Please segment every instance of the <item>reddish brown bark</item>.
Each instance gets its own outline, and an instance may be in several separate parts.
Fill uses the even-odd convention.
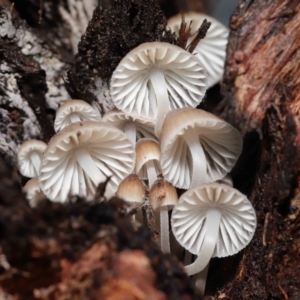
[[[245,140],[244,151],[234,173],[236,186],[249,194],[257,213],[258,225],[253,241],[243,253],[236,269],[231,265],[232,259],[222,263],[223,272],[228,266],[233,276],[216,294],[218,299],[300,299],[300,252],[300,197],[299,190],[300,168],[300,125],[299,118],[300,96],[300,40],[299,36],[300,20],[300,1],[291,0],[261,1],[241,1],[231,20],[231,30],[224,83],[225,104],[222,116],[241,130]]]

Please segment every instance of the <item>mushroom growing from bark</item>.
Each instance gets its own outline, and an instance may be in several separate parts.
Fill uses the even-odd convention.
[[[185,267],[187,274],[192,275],[197,273],[204,269],[208,264],[211,257],[225,257],[235,254],[248,245],[252,238],[256,227],[256,214],[248,198],[235,189],[227,185],[214,183],[210,183],[189,190],[182,195],[179,200],[173,211],[171,221],[173,233],[178,242],[186,249],[199,257],[192,264]]]
[[[175,188],[172,184],[168,182],[163,179],[158,179],[152,186],[150,190],[149,197],[150,202],[153,209],[159,211],[160,225],[160,241],[161,251],[166,253],[170,253],[170,246],[169,225],[169,218],[168,211],[174,207],[177,204],[178,200],[177,192]]]
[[[17,157],[18,161],[19,170],[22,175],[30,178],[37,177],[39,176],[41,161],[44,152],[47,146],[47,144],[41,141],[37,140],[28,140],[22,144],[18,151]]]
[[[97,186],[111,176],[106,188],[105,196],[110,197],[116,192],[118,184],[129,174],[133,171],[135,159],[135,154],[134,147],[122,131],[110,125],[100,122],[87,121],[85,122],[77,122],[65,128],[54,136],[50,141],[43,158],[41,166],[39,178],[42,190],[48,198],[54,201],[65,201],[69,195],[78,195],[86,197],[90,199],[94,197]]]
[[[195,107],[201,102],[206,90],[206,77],[202,66],[199,61],[190,53],[177,46],[166,43],[156,42],[142,44],[134,49],[123,58],[114,72],[111,81],[111,94],[114,104],[127,115],[136,118],[156,121],[155,128],[155,134],[159,137],[161,128],[165,115],[172,109],[191,106]]]
[[[193,52],[199,60],[203,66],[207,73],[207,84],[209,88],[221,80],[224,72],[224,68],[226,55],[226,49],[228,40],[229,30],[222,24],[213,18],[209,16],[202,13],[189,12],[184,15],[185,21],[187,25],[191,24],[191,37],[187,40],[188,46],[193,39],[196,32],[200,27],[204,19],[211,23],[210,27],[207,32],[205,38],[201,39],[197,45]],[[176,34],[178,37],[180,28],[182,21],[182,15],[178,14],[168,20],[168,25]]]
[[[234,166],[242,150],[242,137],[238,130],[223,120],[203,110],[190,108],[184,108],[169,112],[165,119],[160,142],[161,152],[161,156],[160,160],[163,177],[177,187],[187,189],[205,183],[213,182],[224,177]]]
[[[141,138],[149,138],[155,140],[157,139],[154,133],[154,122],[149,120],[137,119],[127,116],[121,111],[117,109],[113,109],[105,114],[102,121],[112,125],[116,127],[125,132],[126,135],[130,141],[134,144]]]
[[[56,132],[76,122],[89,121],[101,121],[101,116],[99,112],[86,102],[82,100],[69,100],[59,107],[56,113],[56,117],[54,123],[54,128]]]

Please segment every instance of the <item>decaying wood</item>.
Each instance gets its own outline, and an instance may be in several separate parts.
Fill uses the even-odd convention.
[[[224,285],[217,291],[210,287],[211,293],[215,293],[217,299],[300,299],[300,254],[300,184],[300,116],[299,112],[300,102],[300,40],[298,31],[300,27],[300,1],[291,0],[261,1],[257,0],[251,1],[241,1],[231,20],[231,31],[228,48],[228,53],[224,83],[225,105],[223,102],[223,117],[240,129],[244,136],[245,142],[244,151],[234,172],[236,187],[249,194],[257,213],[258,225],[254,239],[242,254],[237,268],[232,266],[238,261],[229,259],[221,264],[223,272],[230,270],[228,280],[220,280]]]

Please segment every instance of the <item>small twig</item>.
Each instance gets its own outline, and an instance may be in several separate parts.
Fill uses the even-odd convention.
[[[270,213],[268,213],[270,212],[266,213],[265,218],[263,230],[262,242],[263,246],[266,246],[267,245],[266,238],[268,226]]]
[[[184,13],[181,13],[182,20],[181,25],[179,31],[178,43],[181,48],[186,49],[187,44],[188,40],[191,36],[191,27],[192,21],[190,22],[188,27],[187,28],[187,23],[185,22],[185,18]]]
[[[39,19],[38,24],[41,24],[42,20],[43,6],[43,0],[40,0],[40,8],[38,12],[39,15]]]
[[[187,50],[191,53],[193,53],[194,50],[198,44],[200,40],[204,38],[205,37],[207,32],[210,27],[210,25],[212,24],[205,19],[204,20],[201,25],[196,35],[187,48]]]

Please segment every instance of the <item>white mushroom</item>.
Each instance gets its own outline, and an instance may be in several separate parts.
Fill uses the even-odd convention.
[[[40,182],[42,190],[48,198],[54,201],[65,201],[69,195],[77,195],[84,196],[90,199],[94,197],[97,185],[105,181],[107,177],[112,176],[107,185],[105,196],[110,197],[116,192],[118,184],[129,174],[133,172],[135,157],[134,147],[122,131],[110,125],[100,122],[87,121],[75,123],[67,127],[55,135],[50,141],[43,158],[40,171]]]
[[[222,178],[233,168],[242,150],[242,138],[238,130],[223,120],[205,111],[191,108],[184,108],[169,112],[165,119],[162,132],[160,144],[161,150],[161,156],[160,161],[163,175],[167,181],[178,187],[187,189],[205,183],[213,182]]]
[[[69,100],[59,107],[56,113],[56,117],[54,123],[54,128],[56,132],[76,122],[89,121],[101,121],[101,116],[99,112],[86,102],[82,100]]]
[[[117,109],[113,109],[104,115],[102,121],[112,125],[116,127],[125,132],[126,136],[135,144],[139,139],[144,138],[149,138],[155,140],[157,139],[154,133],[154,122],[149,120],[135,119],[129,116],[127,116],[121,111]]]
[[[26,194],[26,197],[31,207],[36,207],[36,206],[40,200],[47,198],[41,190],[38,178],[33,178],[27,182],[23,188],[23,190]]]
[[[39,175],[39,171],[42,157],[45,150],[47,146],[48,145],[43,142],[38,140],[28,140],[22,144],[18,151],[17,157],[18,161],[19,170],[22,175],[31,178],[40,176]]]
[[[200,13],[190,12],[185,15],[185,20],[188,26],[192,20],[191,27],[191,38],[188,39],[188,44],[190,44],[196,32],[200,27],[204,19],[211,23],[210,27],[204,39],[200,40],[193,52],[200,61],[207,73],[207,84],[209,88],[221,80],[224,72],[224,67],[226,55],[226,49],[228,40],[229,30],[222,24],[213,18],[207,15]],[[168,20],[168,25],[176,34],[178,37],[182,19],[181,13]]]
[[[136,207],[140,206],[145,202],[146,187],[143,181],[135,174],[130,174],[119,184],[118,189],[116,193],[117,196],[123,199],[134,207]],[[135,216],[133,216],[133,219],[135,219]]]
[[[159,161],[160,157],[160,149],[158,143],[150,139],[144,139],[139,140],[136,144],[136,161],[135,170],[139,177],[144,180],[148,180],[148,184],[149,190],[153,184],[157,180],[157,176],[161,174],[161,169]]]
[[[168,211],[174,207],[178,203],[178,198],[177,193],[175,188],[172,184],[168,182],[163,179],[158,179],[152,186],[150,190],[149,197],[150,203],[154,210],[158,210],[160,213],[160,241],[161,251],[165,253],[170,253],[170,247],[169,226],[169,218]]]
[[[158,42],[152,42],[143,44],[134,49],[123,58],[114,72],[111,81],[111,94],[114,104],[127,115],[136,118],[156,121],[155,128],[155,135],[159,136],[162,124],[165,116],[169,110],[184,107],[196,107],[201,101],[206,91],[205,76],[203,68],[199,61],[190,53],[174,45]]]
[[[223,184],[212,183],[200,186],[189,190],[182,195],[179,200],[173,211],[171,221],[173,233],[178,242],[186,249],[192,253],[198,256],[194,263],[185,267],[187,274],[192,275],[198,273],[206,267],[212,257],[224,257],[235,254],[248,245],[252,238],[256,227],[256,216],[253,208],[247,197],[231,187]]]

